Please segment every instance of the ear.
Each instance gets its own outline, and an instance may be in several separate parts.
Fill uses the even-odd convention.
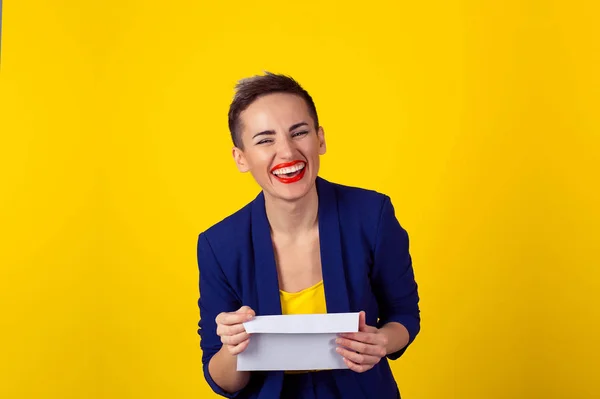
[[[319,143],[319,155],[324,155],[326,152],[326,143],[324,135],[324,130],[322,126],[320,126],[317,132]]]
[[[237,147],[233,147],[232,151],[232,155],[238,169],[241,173],[244,173],[249,171],[249,167],[247,163],[247,161],[243,152],[241,149]]]

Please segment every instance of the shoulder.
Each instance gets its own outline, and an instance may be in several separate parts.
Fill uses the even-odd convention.
[[[322,185],[330,187],[324,191],[329,191],[336,199],[337,210],[339,217],[340,225],[346,232],[347,236],[355,232],[365,239],[372,241],[378,239],[382,234],[397,233],[399,222],[396,216],[396,212],[389,195],[372,189],[323,181]]]
[[[210,246],[213,252],[218,253],[232,249],[234,243],[242,243],[249,238],[251,231],[251,209],[252,201],[240,209],[224,218],[203,231],[199,235],[199,241],[205,240]]]
[[[383,208],[386,204],[391,203],[390,198],[387,194],[376,191],[372,189],[324,181],[325,184],[330,185],[335,193],[340,212],[355,212],[370,217],[377,217],[381,212]]]

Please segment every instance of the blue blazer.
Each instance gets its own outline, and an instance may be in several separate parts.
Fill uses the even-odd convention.
[[[408,329],[411,344],[420,330],[419,298],[413,272],[407,233],[396,219],[393,206],[388,196],[369,190],[335,184],[318,177],[316,181],[318,196],[319,227],[322,268],[327,311],[332,313],[365,311],[367,325],[380,327],[389,321],[399,322]],[[262,191],[252,202],[199,235],[197,248],[200,296],[198,302],[200,317],[198,333],[201,339],[203,370],[206,381],[217,394],[227,397],[267,399],[279,398],[284,376],[283,371],[253,372],[250,382],[242,391],[231,394],[224,391],[214,382],[208,371],[209,360],[223,346],[217,334],[215,318],[219,313],[236,311],[242,306],[248,305],[259,315],[281,315],[278,279],[268,220],[265,209],[264,195]],[[363,373],[346,370],[324,371],[332,373],[343,398],[399,398],[399,392],[387,360],[399,359],[408,346],[383,358],[373,369]]]

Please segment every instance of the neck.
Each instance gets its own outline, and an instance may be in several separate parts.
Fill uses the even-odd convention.
[[[265,195],[265,207],[268,220],[273,234],[279,235],[294,236],[312,231],[318,224],[318,197],[315,184],[310,191],[302,198],[293,202],[272,198]]]

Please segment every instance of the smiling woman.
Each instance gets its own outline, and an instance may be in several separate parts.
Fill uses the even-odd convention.
[[[399,398],[400,394],[388,362],[401,356],[420,330],[419,300],[406,233],[397,220],[389,197],[371,190],[335,184],[319,177],[320,156],[326,153],[324,130],[319,124],[316,108],[310,95],[291,77],[268,73],[240,81],[229,114],[229,125],[234,146],[233,157],[240,172],[250,172],[262,190],[251,203],[200,234],[198,242],[198,262],[200,277],[199,321],[204,376],[213,390],[222,396],[243,398],[304,397],[331,398]],[[278,370],[258,374],[236,370],[236,356],[247,348],[251,338],[242,323],[257,315],[360,312],[358,333],[345,334],[337,340],[337,351],[348,368],[336,370],[317,370],[295,373]]]
[[[250,95],[244,95],[243,99],[254,98],[243,110],[234,100],[232,108],[235,120],[231,125],[234,144],[233,155],[240,172],[250,172],[258,183],[273,201],[281,200],[292,201],[303,197],[310,192],[318,173],[320,155],[325,154],[326,148],[323,128],[318,125],[316,111],[305,98],[310,98],[301,88],[297,89],[298,94],[292,91],[283,92],[274,90],[273,86],[280,81],[287,83],[286,78],[271,75],[267,75],[272,81],[268,88],[262,80],[256,80],[242,83],[237,90],[242,91],[251,91]]]

